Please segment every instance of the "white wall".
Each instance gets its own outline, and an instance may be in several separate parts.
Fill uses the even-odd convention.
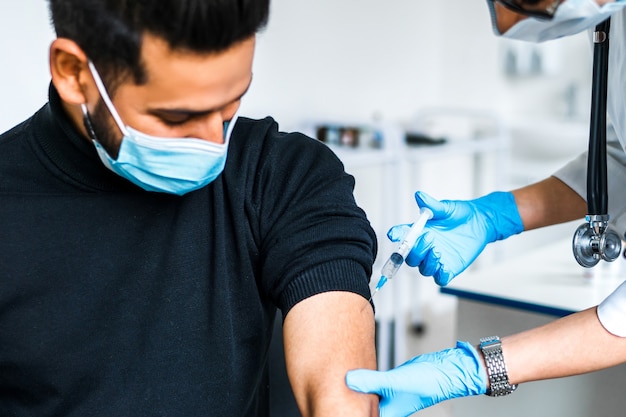
[[[537,78],[509,78],[502,73],[501,56],[506,43],[493,35],[488,10],[483,0],[440,0],[433,2],[402,0],[375,1],[371,0],[319,0],[315,2],[300,0],[274,0],[269,27],[260,37],[255,69],[255,84],[244,105],[248,113],[257,116],[273,114],[287,130],[297,127],[302,119],[330,119],[366,121],[378,116],[387,121],[406,121],[422,108],[435,106],[466,107],[497,111],[509,120],[527,116],[557,116],[564,113],[563,94],[569,84],[574,82],[582,88],[579,97],[586,98],[589,73],[589,49],[584,36],[556,41],[549,55],[557,57],[562,66],[556,75]]]
[[[438,0],[434,2],[407,0],[318,0],[314,2],[302,0],[273,0],[269,26],[259,37],[253,86],[244,103],[245,114],[253,116],[273,115],[287,131],[299,127],[303,120],[320,119],[367,121],[377,118],[389,121],[406,121],[422,108],[436,106],[468,107],[495,110],[508,119],[546,114],[557,115],[563,112],[562,92],[572,80],[582,87],[580,97],[586,98],[589,56],[586,41],[572,40],[559,41],[563,68],[559,75],[533,79],[510,79],[503,75],[500,64],[502,41],[492,34],[487,8],[483,0]],[[47,48],[53,36],[48,20],[46,0],[20,0],[20,2],[0,2],[0,35],[4,41],[0,47],[5,62],[0,68],[0,130],[4,130],[28,116],[45,101],[49,76],[47,65]]]
[[[46,102],[49,82],[48,57],[48,47],[54,35],[49,22],[46,0],[20,0],[18,1],[4,1],[0,3],[0,54],[3,58],[0,68],[0,133],[28,117]]]
[[[415,112],[416,105],[424,105],[437,96],[441,88],[439,71],[442,53],[436,40],[444,30],[440,27],[442,3],[400,0],[377,1],[371,0],[318,0],[314,2],[302,0],[273,0],[271,19],[268,28],[260,37],[255,69],[255,84],[245,104],[250,113],[260,116],[272,113],[287,129],[297,125],[301,118],[321,118],[357,120],[368,120],[375,115],[392,120]]]

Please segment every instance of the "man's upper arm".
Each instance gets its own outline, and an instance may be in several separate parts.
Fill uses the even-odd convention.
[[[362,296],[348,292],[325,292],[306,299],[295,305],[285,317],[284,328],[285,356],[289,378],[297,401],[303,416],[378,416],[378,401],[376,396],[361,394],[349,390],[345,383],[345,375],[348,370],[359,368],[376,369],[373,309]]]

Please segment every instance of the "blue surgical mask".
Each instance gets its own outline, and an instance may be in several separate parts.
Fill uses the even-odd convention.
[[[114,106],[95,67],[90,61],[89,67],[104,102],[123,135],[117,159],[113,159],[94,136],[92,139],[101,160],[107,168],[137,185],[147,191],[161,192],[182,195],[206,186],[218,177],[224,169],[229,141],[237,118],[237,114],[228,122],[224,123],[224,144],[218,144],[198,138],[168,138],[152,136],[138,131],[124,124]],[[88,120],[87,105],[81,104],[84,116]]]
[[[542,20],[529,17],[517,23],[503,34],[498,31],[496,23],[496,14],[493,0],[487,0],[491,15],[493,29],[496,34],[501,35],[505,38],[535,42],[541,42],[575,34],[593,27],[607,18],[612,14],[625,6],[626,2],[622,1],[607,3],[600,7],[595,0],[565,0],[557,9],[552,20]]]

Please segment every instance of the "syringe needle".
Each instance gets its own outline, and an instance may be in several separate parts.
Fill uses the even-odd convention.
[[[377,294],[384,284],[388,281],[387,277],[383,275],[379,280],[374,291],[371,296],[369,300],[370,303],[375,295]]]

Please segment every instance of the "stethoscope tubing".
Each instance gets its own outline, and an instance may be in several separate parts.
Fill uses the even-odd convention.
[[[609,42],[610,18],[596,25],[594,36],[594,51],[591,110],[587,175],[587,202],[589,215],[608,215],[607,160],[606,151],[606,118],[608,74]]]

